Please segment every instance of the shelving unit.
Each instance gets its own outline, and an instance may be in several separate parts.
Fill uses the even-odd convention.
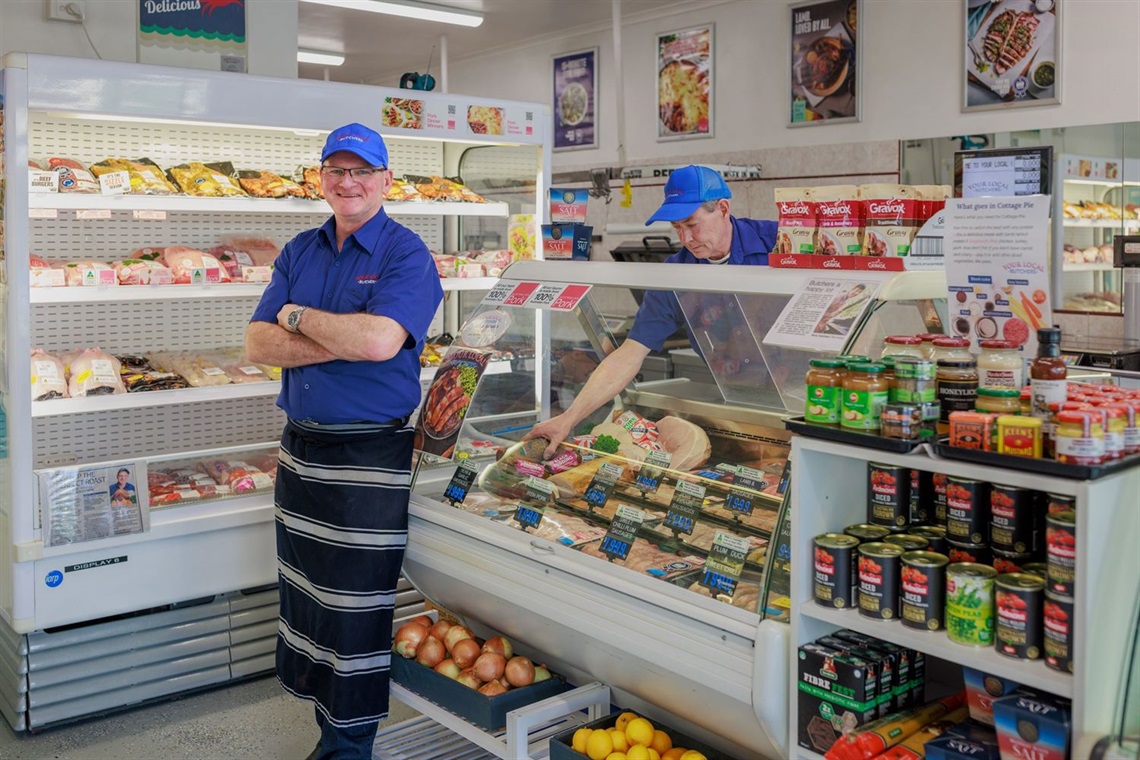
[[[37,419],[51,416],[109,412],[113,411],[209,402],[223,400],[265,397],[276,397],[280,391],[280,381],[265,382],[159,391],[59,399],[32,402],[32,417]]]
[[[1140,492],[1140,467],[1135,467],[1089,482],[936,458],[921,448],[912,454],[900,455],[799,436],[793,439],[792,529],[794,557],[812,557],[814,536],[827,532],[842,532],[846,526],[867,520],[867,462],[949,474],[1076,497],[1077,522],[1077,576],[1074,629],[1074,675],[1052,671],[1041,661],[1021,661],[998,654],[994,648],[972,648],[951,642],[942,631],[917,631],[894,621],[880,621],[861,616],[858,611],[829,609],[814,603],[811,563],[795,565],[791,584],[793,649],[840,628],[849,628],[905,647],[917,649],[946,664],[973,667],[1073,701],[1072,757],[1088,757],[1094,742],[1110,731],[1121,662],[1130,650],[1131,601],[1140,593],[1140,569],[1134,548],[1140,533],[1140,510],[1136,510],[1136,494]],[[797,757],[820,757],[798,746],[797,672],[789,678],[790,733]]]
[[[203,213],[265,213],[274,214],[329,215],[325,202],[298,198],[245,198],[237,197],[215,198],[174,195],[112,195],[65,193],[47,193],[28,195],[28,210],[80,211],[85,210],[186,212]],[[496,202],[481,203],[459,202],[390,202],[383,204],[389,215],[505,217],[509,214],[508,204]],[[40,214],[37,218],[47,218]]]

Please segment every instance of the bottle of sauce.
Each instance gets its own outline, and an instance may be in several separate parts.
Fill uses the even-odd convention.
[[[1054,327],[1038,328],[1038,345],[1037,356],[1029,366],[1032,415],[1042,419],[1046,450],[1051,451],[1054,431],[1050,418],[1050,404],[1063,404],[1067,397],[1067,367],[1060,353],[1061,329]]]

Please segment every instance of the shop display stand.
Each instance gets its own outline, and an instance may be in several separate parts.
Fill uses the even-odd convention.
[[[1111,731],[1121,665],[1131,648],[1130,634],[1132,603],[1140,589],[1135,544],[1140,531],[1140,512],[1136,508],[1136,494],[1140,492],[1140,466],[1117,472],[1094,481],[1081,481],[936,458],[918,452],[906,455],[867,451],[852,446],[796,436],[793,440],[792,531],[794,557],[812,557],[814,536],[827,532],[841,532],[847,525],[866,521],[866,485],[868,461],[1010,485],[1075,497],[1077,517],[1077,580],[1074,609],[1074,675],[1049,669],[1042,661],[1023,661],[998,654],[993,647],[973,648],[950,641],[944,631],[920,631],[903,626],[900,621],[881,621],[861,616],[857,610],[835,610],[814,603],[811,562],[800,562],[792,569],[792,649],[845,627],[924,653],[938,661],[975,668],[1050,694],[1072,699],[1072,758],[1087,757],[1096,741]],[[798,675],[793,665],[788,686],[790,739],[795,757],[816,758],[820,755],[798,746]]]

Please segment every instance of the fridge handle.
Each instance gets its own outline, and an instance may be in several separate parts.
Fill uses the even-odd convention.
[[[757,628],[753,674],[752,700],[754,713],[773,744],[781,749],[780,756],[789,757],[788,731],[789,714],[787,700],[787,688],[790,657],[790,633],[788,624],[770,620],[762,620]]]

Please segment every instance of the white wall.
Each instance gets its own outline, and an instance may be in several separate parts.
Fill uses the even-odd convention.
[[[789,3],[782,0],[711,0],[665,17],[635,18],[623,25],[623,41],[627,160],[679,160],[696,153],[730,153],[755,149],[981,133],[1140,120],[1140,3],[1136,0],[1063,0],[1062,105],[963,114],[960,110],[963,72],[963,0],[863,0],[860,22],[864,32],[861,49],[863,116],[861,123],[786,128],[789,105]],[[555,170],[617,164],[617,154],[612,33],[607,29],[573,37],[532,40],[520,47],[449,62],[451,91],[549,103],[551,99],[551,56],[593,46],[600,47],[600,148],[555,154]],[[655,107],[654,34],[711,22],[715,23],[715,138],[666,143],[656,142]]]
[[[45,20],[45,0],[0,0],[0,55],[18,51],[74,57],[134,62],[136,58],[136,39],[138,19],[138,0],[85,0],[87,29],[99,55],[91,47],[80,24]],[[297,0],[246,0],[248,73],[291,78],[296,78]]]

